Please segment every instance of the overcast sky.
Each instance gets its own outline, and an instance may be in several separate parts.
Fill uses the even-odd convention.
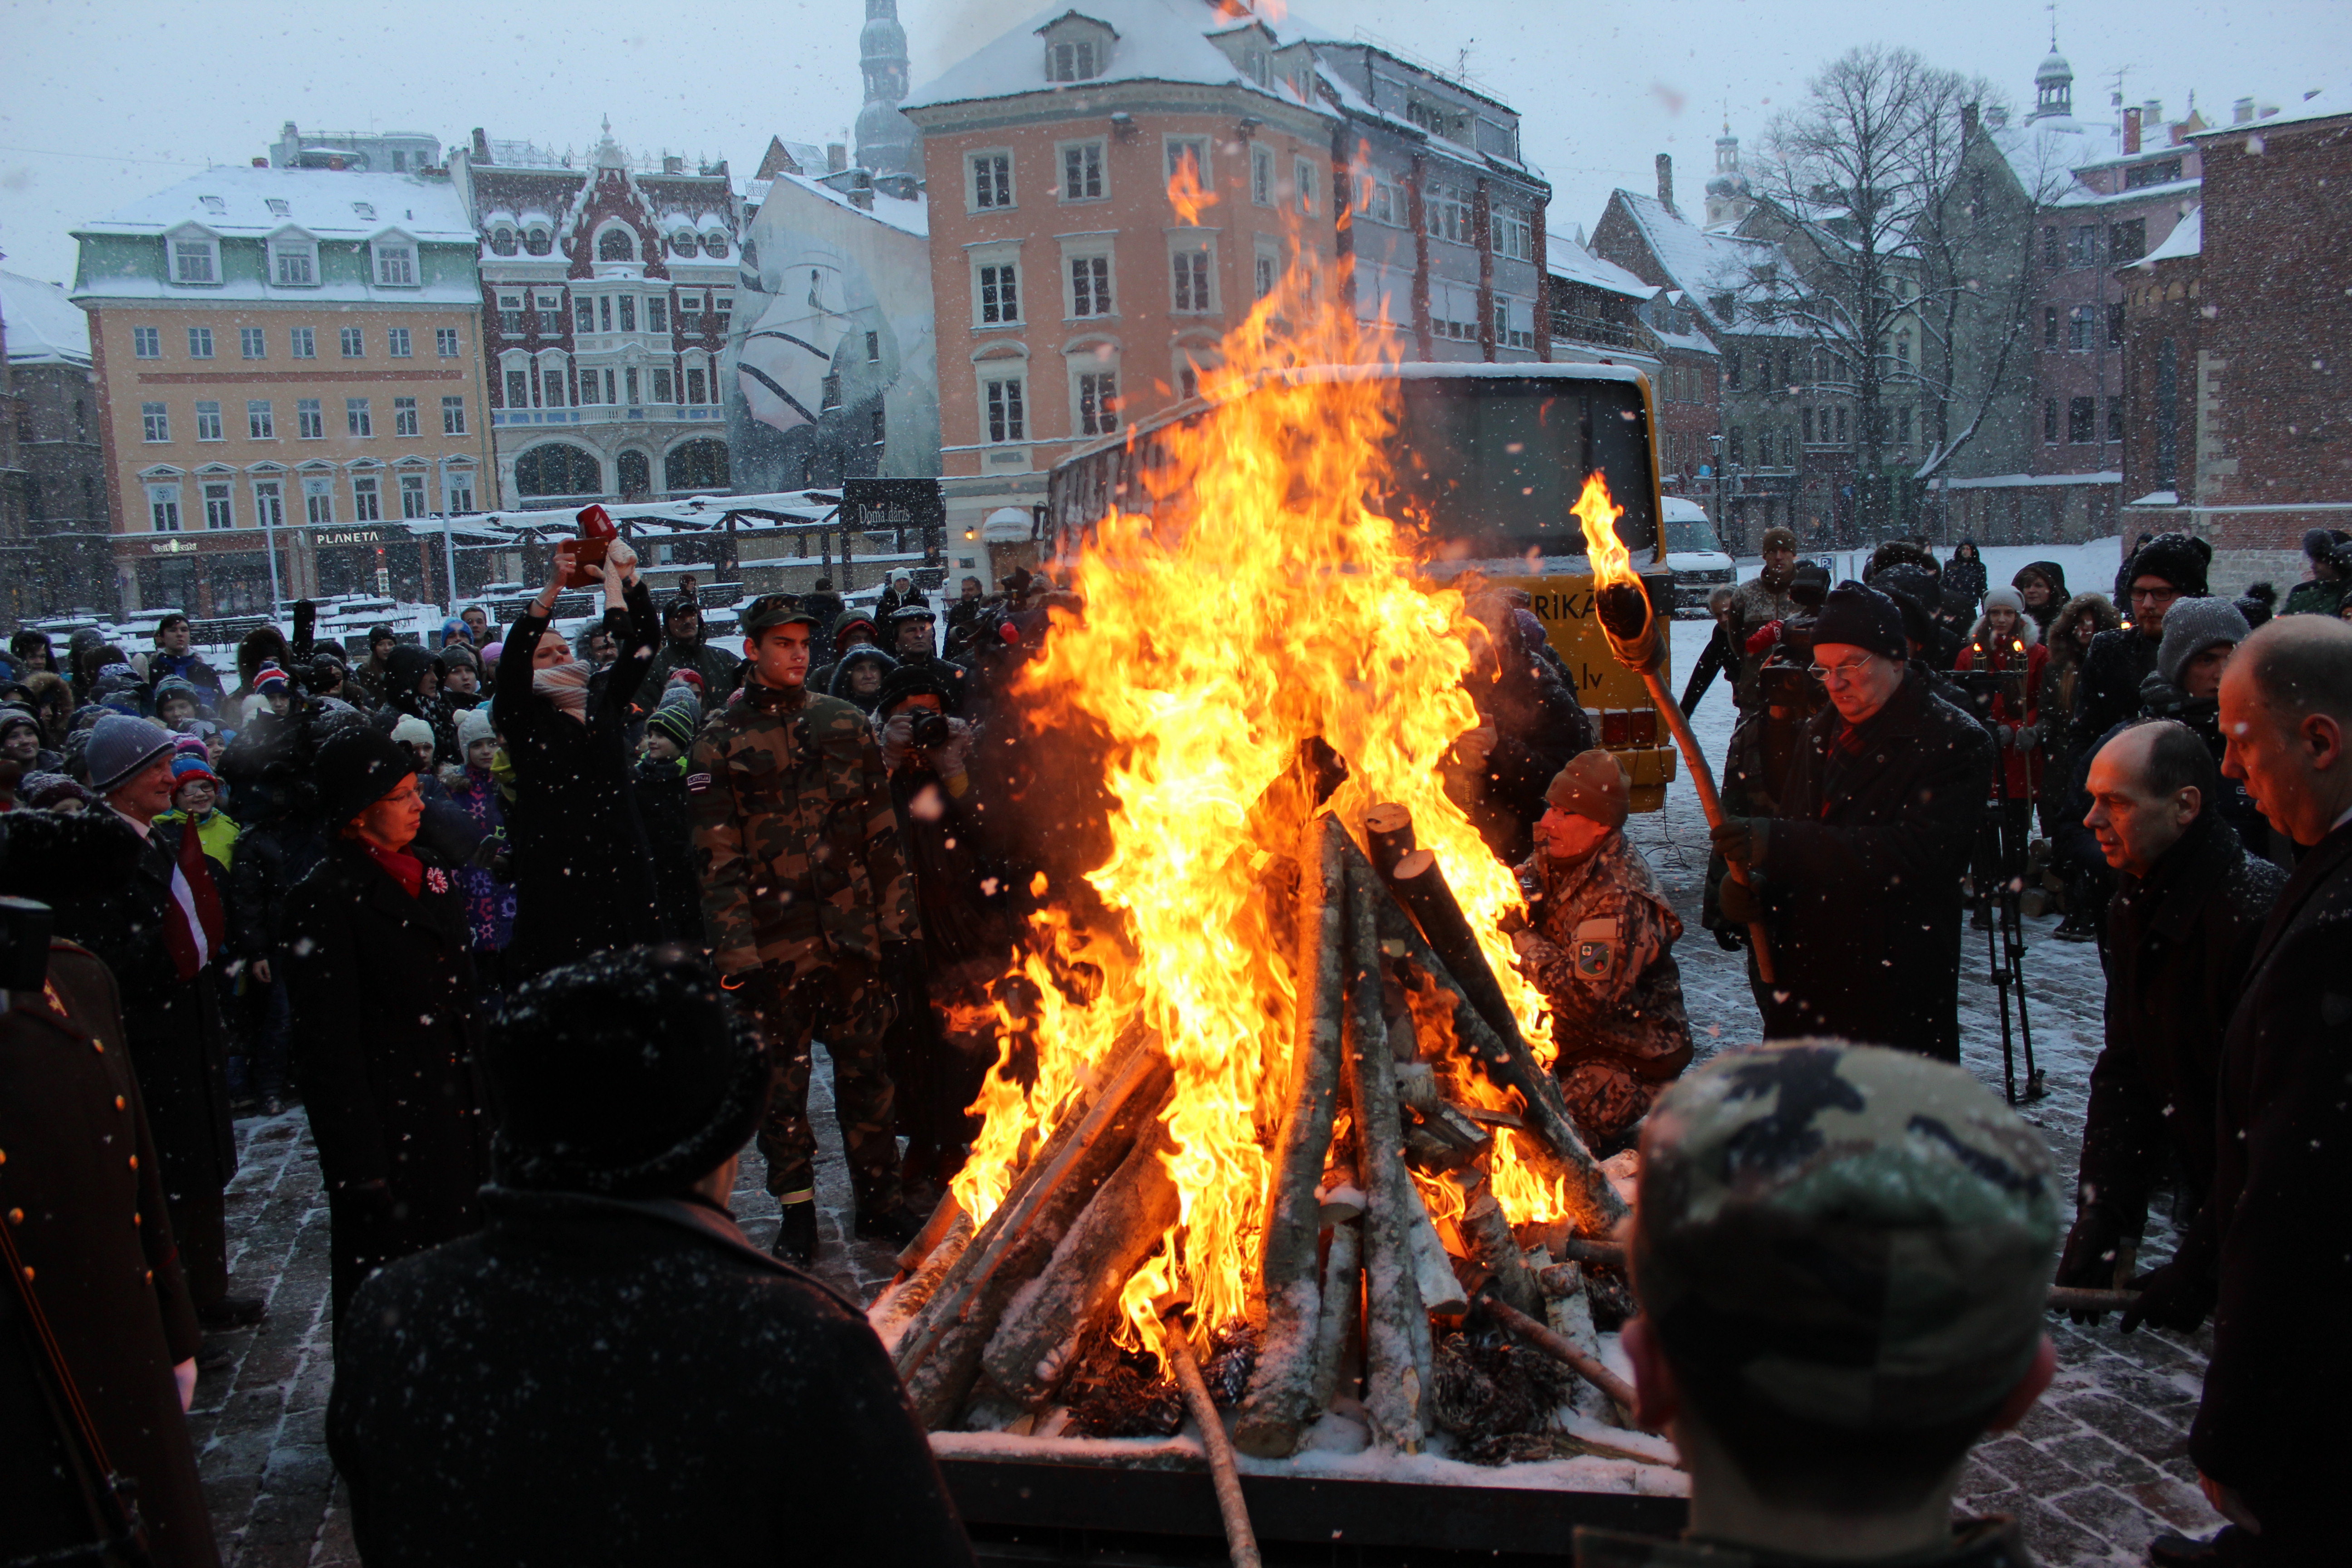
[[[807,142],[842,138],[861,100],[856,44],[862,0],[667,0],[656,5],[584,0],[408,0],[393,6],[241,0],[0,0],[0,267],[69,283],[75,259],[68,228],[217,162],[241,163],[264,152],[288,118],[311,129],[416,129],[457,142],[478,123],[494,135],[586,150],[605,113],[630,146],[728,159],[748,174],[772,133]],[[1656,152],[1673,153],[1685,209],[1696,211],[1727,104],[1734,130],[1750,140],[1776,108],[1797,100],[1820,63],[1858,42],[1912,46],[1935,63],[1987,77],[2024,105],[2050,33],[2042,0],[1968,0],[1927,6],[1876,0],[1310,0],[1297,8],[1334,31],[1362,31],[1449,68],[1462,62],[1476,83],[1523,113],[1525,152],[1553,181],[1552,228],[1591,227],[1615,185],[1649,190]],[[2158,98],[2177,116],[2193,89],[2210,120],[2243,95],[2291,101],[2306,90],[2352,79],[2352,6],[2342,0],[2067,0],[2058,10],[2060,46],[2075,68],[2077,113],[2105,116],[2115,72],[2125,68],[2126,102]],[[899,0],[918,82],[1041,7],[1025,0]]]

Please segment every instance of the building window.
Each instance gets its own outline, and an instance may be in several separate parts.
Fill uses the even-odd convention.
[[[289,330],[289,352],[292,357],[299,359],[312,359],[316,358],[315,330],[309,327],[296,327]]]
[[[167,443],[171,440],[167,405],[161,402],[146,402],[142,404],[143,440],[150,443]]]
[[[619,330],[625,332],[634,332],[637,330],[636,321],[636,298],[633,296],[622,296],[618,298]]]
[[[1265,300],[1275,292],[1278,278],[1278,259],[1274,254],[1260,252],[1255,256],[1255,299]]]
[[[678,320],[678,331],[697,335],[703,331],[704,297],[698,293],[681,293],[677,300]]]
[[[721,333],[728,331],[731,317],[732,295],[719,294],[713,296],[713,308],[716,318],[714,325],[717,331]]]
[[[454,358],[458,356],[460,351],[458,331],[454,328],[437,328],[436,331],[436,355],[443,358]]]
[[[418,400],[412,396],[403,397],[397,396],[393,399],[395,437],[415,437],[419,436]]]
[[[674,401],[673,374],[669,369],[657,367],[651,370],[651,401],[656,404],[667,405]]]
[[[187,331],[188,351],[190,358],[200,359],[210,359],[214,357],[214,342],[212,330],[208,327],[189,327]]]
[[[599,236],[597,243],[597,259],[604,261],[630,261],[636,258],[633,233],[624,226],[616,225],[607,228]]]
[[[885,446],[887,432],[886,408],[878,404],[872,411],[870,427],[870,444],[877,447]]]
[[[1018,378],[988,380],[983,384],[990,442],[994,445],[1026,440],[1024,409],[1024,382]]]
[[[2126,173],[2126,185],[2127,189],[2177,182],[2183,178],[2184,160],[2173,158],[2134,166]]]
[[[2073,307],[2069,312],[2068,330],[2068,349],[2078,352],[2093,348],[2097,321],[2097,313],[2095,307],[2085,304]]]
[[[379,481],[372,477],[353,479],[354,520],[362,522],[381,521]]]
[[[575,331],[582,333],[595,331],[595,299],[576,296],[573,302]]]
[[[1275,153],[1271,148],[1253,144],[1251,151],[1251,192],[1254,204],[1262,206],[1275,205],[1274,182]]]
[[[1514,259],[1531,262],[1534,258],[1533,226],[1528,214],[1525,210],[1499,205],[1491,211],[1496,254]]]
[[[523,237],[523,247],[526,253],[534,256],[544,256],[550,254],[552,248],[551,232],[546,228],[535,226]]]
[[[604,332],[611,332],[614,329],[613,316],[614,310],[614,299],[610,296],[599,297],[597,301],[600,328]]]
[[[139,326],[132,329],[134,357],[142,359],[161,359],[159,329],[150,326]]]
[[[373,432],[370,400],[366,398],[346,398],[347,435],[355,437],[372,437]]]
[[[2107,310],[2107,342],[2110,346],[2119,347],[2123,344],[2126,326],[2126,306],[2120,301],[2110,304]]]
[[[1469,194],[1465,188],[1441,181],[1432,183],[1425,188],[1423,196],[1426,230],[1431,237],[1465,244],[1475,244]]]
[[[467,434],[465,401],[462,395],[451,395],[441,398],[441,405],[445,436],[463,436]]]
[[[1087,436],[1108,434],[1119,428],[1118,400],[1116,372],[1083,373],[1077,378],[1077,422],[1079,434]]]
[[[1079,201],[1100,199],[1104,195],[1103,148],[1100,142],[1091,142],[1062,149],[1064,200]]]
[[[2106,398],[2105,440],[2118,443],[2124,439],[2124,399],[2118,395],[2111,395]]]
[[[2062,255],[2060,231],[2055,226],[2046,226],[2042,228],[2043,263],[2046,269],[2056,270],[2060,267]]]
[[[195,405],[195,438],[200,441],[221,441],[225,439],[221,404],[217,401],[198,401]]]
[[[1836,435],[1835,439],[1841,444],[1848,441],[1848,409],[1843,405],[1838,405],[1835,410]]]
[[[390,357],[402,358],[412,357],[412,337],[410,328],[392,328],[387,331],[387,353]]]
[[[448,474],[444,482],[446,510],[451,513],[471,512],[475,508],[473,477],[470,471],[458,471]]]
[[[269,530],[284,525],[282,486],[278,480],[256,481],[254,488],[257,508],[257,525]]]
[[[526,408],[530,406],[530,379],[526,370],[519,366],[506,370],[506,406],[510,409]]]
[[[414,287],[417,283],[416,255],[414,246],[379,244],[375,247],[376,281],[380,286],[397,287]]]
[[[1005,152],[972,153],[968,160],[971,177],[971,206],[976,210],[992,210],[1011,207],[1013,204],[1011,153]]]
[[[879,363],[881,359],[878,332],[867,331],[864,335],[866,360],[868,363]]]
[[[2147,247],[2145,218],[2134,218],[2111,225],[2109,236],[2109,259],[2117,264],[2137,260],[2145,255]]]
[[[2052,398],[2044,400],[2043,416],[2043,438],[2046,444],[2055,444],[2058,438],[2058,405],[2056,399]]]
[[[1210,251],[1205,247],[1190,247],[1174,252],[1171,258],[1172,273],[1172,310],[1181,312],[1205,312],[1213,310],[1213,273]]]
[[[401,516],[404,519],[423,519],[428,514],[425,476],[421,474],[404,474],[399,477]]]
[[[172,240],[173,280],[180,284],[214,284],[219,281],[216,242],[204,237]]]
[[[248,438],[254,440],[269,440],[275,438],[273,404],[267,400],[247,401]]]
[[[646,300],[646,330],[652,332],[666,332],[669,330],[667,302],[665,298],[656,297]]]
[[[231,483],[222,482],[205,482],[201,488],[204,505],[205,529],[209,531],[232,529],[235,525]]]
[[[297,406],[298,437],[303,439],[324,439],[322,399],[299,399]]]
[[[315,287],[318,281],[315,241],[289,240],[273,241],[270,247],[273,279],[277,285],[284,287]]]
[[[1294,161],[1295,198],[1297,211],[1302,215],[1312,216],[1316,211],[1316,191],[1318,181],[1316,165],[1309,159],[1300,158]]]
[[[1048,50],[1048,79],[1056,82],[1074,82],[1095,79],[1098,70],[1097,47],[1092,39],[1053,44]]]
[[[1112,314],[1110,260],[1108,257],[1074,257],[1069,263],[1071,285],[1071,316],[1081,318]]]
[[[267,356],[265,330],[258,328],[242,328],[240,331],[240,350],[242,359],[253,361],[264,360]]]
[[[702,244],[706,255],[711,258],[723,259],[729,256],[730,248],[730,239],[726,234],[713,232],[703,237]]]
[[[180,494],[177,485],[149,485],[147,489],[152,531],[178,533],[181,530]]]
[[[541,363],[539,378],[545,405],[551,407],[562,407],[566,400],[566,386],[568,380],[563,363],[560,357],[551,357]]]
[[[624,372],[627,405],[635,405],[640,403],[640,371],[632,365]]]
[[[1745,464],[1744,432],[1739,426],[1734,426],[1729,431],[1728,447],[1730,462],[1735,465]]]
[[[2043,313],[2043,346],[2048,349],[2057,349],[2059,338],[2059,312],[2056,307],[2045,307]]]
[[[540,293],[533,297],[536,329],[541,335],[552,338],[561,335],[563,322],[562,296],[559,293]]]
[[[2096,402],[2093,396],[2079,396],[2069,399],[2068,418],[2068,441],[2074,444],[2088,444],[2095,439]]]
[[[1814,409],[1808,407],[1801,411],[1801,439],[1808,446],[1814,444],[1815,440],[1814,423]]]
[[[1168,177],[1173,181],[1189,161],[1192,171],[1192,177],[1202,190],[1213,189],[1208,139],[1203,137],[1171,137],[1166,142]]]
[[[498,298],[499,329],[502,335],[509,337],[520,337],[526,332],[526,318],[524,309],[524,295],[517,293],[500,293]]]
[[[332,479],[325,477],[306,478],[302,482],[305,500],[306,521],[312,525],[330,524],[334,521]]]
[[[1015,263],[984,264],[979,268],[980,285],[978,292],[980,324],[1012,324],[1020,321],[1017,268]]]
[[[502,257],[511,257],[518,253],[518,245],[516,234],[512,229],[501,226],[492,230],[488,243],[494,254]]]
[[[363,329],[357,327],[346,327],[340,330],[341,356],[346,359],[364,358]]]

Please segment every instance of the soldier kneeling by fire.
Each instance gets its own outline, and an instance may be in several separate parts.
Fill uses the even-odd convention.
[[[1545,996],[1560,1051],[1553,1068],[1578,1128],[1601,1154],[1623,1142],[1660,1093],[1686,1068],[1694,1053],[1673,946],[1684,930],[1642,854],[1625,841],[1622,830],[1630,810],[1630,780],[1611,752],[1595,748],[1574,758],[1547,786],[1547,809],[1535,826],[1536,854],[1516,869],[1529,904],[1529,924],[1511,933],[1519,970]]]

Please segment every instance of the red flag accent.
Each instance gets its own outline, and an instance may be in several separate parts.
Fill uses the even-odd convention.
[[[219,896],[194,821],[181,824],[179,848],[171,885],[172,905],[166,916],[165,941],[181,983],[191,981],[219,952],[225,931],[225,918]]]

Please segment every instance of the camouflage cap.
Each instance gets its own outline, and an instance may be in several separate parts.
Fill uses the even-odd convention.
[[[1636,1293],[1681,1375],[1811,1422],[1859,1432],[1916,1429],[1987,1414],[2029,1369],[2040,1342],[2059,1228],[2052,1162],[2041,1136],[1959,1068],[1894,1049],[1810,1039],[1722,1054],[1674,1086],[1646,1119],[1632,1254]]]
[[[788,595],[773,595],[756,599],[741,612],[738,621],[743,636],[748,639],[775,626],[797,622],[814,626],[818,624],[818,617],[803,608],[798,598]]]

